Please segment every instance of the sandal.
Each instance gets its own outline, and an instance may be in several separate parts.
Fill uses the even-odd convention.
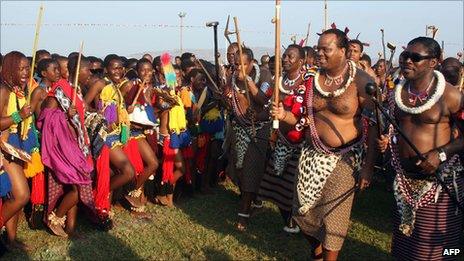
[[[64,230],[66,218],[66,216],[64,216],[60,218],[57,216],[56,215],[54,211],[53,211],[49,214],[48,219],[48,221],[47,225],[52,232],[57,236],[64,237],[68,237],[68,235]]]
[[[237,224],[237,231],[238,229],[241,233],[242,232],[246,231],[246,228],[248,220],[250,216],[249,214],[239,213],[238,212],[239,220]]]

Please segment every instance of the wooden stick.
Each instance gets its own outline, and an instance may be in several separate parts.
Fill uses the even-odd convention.
[[[32,88],[35,65],[36,57],[36,52],[37,50],[39,37],[42,20],[43,14],[44,9],[43,4],[41,4],[38,15],[36,25],[35,34],[32,51],[32,58],[30,74],[29,85],[26,87],[28,88],[27,103],[30,103]]]
[[[281,42],[280,36],[281,32],[280,31],[280,0],[276,0],[275,7],[275,20],[274,18],[275,26],[275,75],[274,80],[275,78],[274,95],[274,102],[278,105],[280,101],[280,97],[279,90],[281,83],[281,57],[280,40]],[[277,115],[273,120],[273,129],[279,129],[279,121],[277,117]]]
[[[253,112],[251,101],[250,97],[248,84],[246,79],[247,75],[245,70],[243,58],[242,46],[241,42],[239,29],[238,25],[238,21],[237,17],[234,17],[235,31],[237,39],[238,46],[239,52],[239,56],[241,67],[242,74],[243,74],[245,78],[244,80],[245,88],[245,92],[248,103],[249,108],[251,108],[252,116],[251,114],[252,133],[252,137],[255,142],[256,142],[256,131],[254,118],[255,116]]]
[[[247,100],[250,106],[251,106],[251,100],[250,98],[248,84],[246,78],[247,75],[245,69],[244,65],[242,48],[240,36],[240,33],[238,27],[238,18],[236,17],[234,17],[235,31],[237,38],[238,47],[239,51],[239,56],[241,67],[242,74],[243,74],[245,78],[244,82],[245,86],[245,91]]]
[[[82,55],[84,42],[82,41],[81,41],[79,54],[78,57],[75,74],[74,81],[74,89],[75,89],[73,94],[72,103],[74,105],[76,101],[77,93],[79,88],[78,84],[78,80],[80,68],[81,59]]]
[[[136,103],[139,96],[143,89],[145,89],[146,80],[143,80],[141,88],[140,86],[133,101],[131,105],[131,106],[135,106]]]
[[[328,12],[327,7],[327,0],[324,0],[324,31],[327,30],[328,26],[328,17],[327,10]]]
[[[307,33],[304,41],[303,44],[305,46],[309,43],[309,39],[310,31],[311,24],[309,21]]]
[[[202,69],[208,78],[212,83],[215,88],[215,92],[220,93],[219,89],[217,85],[208,72],[200,60],[195,57],[196,60],[200,65]]]

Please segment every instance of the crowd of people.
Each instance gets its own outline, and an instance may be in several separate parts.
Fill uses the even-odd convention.
[[[459,206],[464,198],[464,176],[461,156],[464,150],[464,132],[463,64],[456,58],[443,59],[440,45],[433,38],[421,37],[413,39],[399,56],[399,66],[395,67],[383,58],[372,65],[361,41],[348,38],[343,31],[333,28],[321,33],[316,47],[288,45],[281,58],[282,79],[274,79],[276,57],[262,56],[259,63],[250,48],[233,43],[227,48],[227,64],[215,65],[186,52],[174,59],[167,53],[156,57],[146,54],[139,59],[110,54],[102,59],[73,52],[66,57],[43,50],[36,51],[35,60],[15,50],[1,57],[0,116],[2,170],[0,174],[0,226],[5,227],[2,242],[8,248],[28,248],[16,238],[19,214],[22,210],[31,229],[47,227],[51,234],[61,237],[74,237],[77,215],[84,215],[100,230],[110,230],[113,225],[114,205],[122,206],[133,214],[133,218],[151,219],[145,205],[149,202],[172,208],[177,198],[195,193],[213,194],[212,187],[229,178],[240,190],[236,229],[245,233],[253,210],[263,207],[263,200],[277,205],[283,220],[283,229],[288,233],[303,233],[309,243],[313,259],[336,260],[348,232],[354,192],[368,188],[377,165],[394,178],[392,188],[397,205],[394,215],[392,254],[399,259],[441,259],[444,248],[459,248],[464,216]],[[367,86],[377,86],[377,98],[402,131],[391,125],[377,110]],[[271,119],[279,120],[279,129],[273,130]],[[279,88],[279,102],[275,102],[275,88]]]

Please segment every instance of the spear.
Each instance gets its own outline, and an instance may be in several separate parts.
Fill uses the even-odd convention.
[[[274,101],[277,105],[279,102],[279,90],[281,82],[281,56],[280,41],[281,43],[280,36],[280,0],[276,0],[275,7],[275,16],[274,20],[275,26],[275,76],[274,97]],[[279,129],[279,121],[277,117],[276,116],[273,120],[273,129]]]
[[[72,99],[72,104],[74,105],[76,101],[76,98],[79,87],[78,86],[78,80],[80,68],[81,59],[83,51],[83,47],[84,43],[85,42],[81,41],[79,54],[78,57],[75,74],[74,81],[74,88],[75,88]]]

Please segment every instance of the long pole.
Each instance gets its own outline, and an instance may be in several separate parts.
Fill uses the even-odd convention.
[[[236,32],[238,46],[239,52],[240,67],[243,75],[245,77],[244,82],[245,88],[245,92],[249,108],[253,110],[251,102],[247,80],[246,78],[247,76],[244,65],[243,57],[242,44],[240,36],[240,33],[238,25],[238,18],[234,16],[235,34]],[[254,115],[252,115],[251,120],[252,125],[253,139],[256,140],[256,131],[254,121]]]
[[[180,16],[180,51],[181,55],[183,52],[183,48],[182,44],[183,40],[182,36],[183,22],[183,16]]]
[[[216,83],[219,87],[220,83],[219,66],[218,48],[217,29],[218,24],[215,24],[213,28],[214,32],[214,51],[215,65],[216,79]]]
[[[77,62],[75,74],[74,81],[74,91],[72,99],[72,104],[74,105],[76,101],[77,93],[79,88],[78,85],[78,79],[80,70],[81,56],[82,58],[83,48],[84,43],[85,42],[81,41],[79,53]]]
[[[328,19],[327,15],[328,17],[327,11],[328,13],[327,6],[327,0],[324,0],[324,31],[327,30],[328,26]]]
[[[275,25],[275,76],[274,101],[277,105],[280,101],[280,97],[279,90],[281,82],[281,56],[280,41],[281,43],[280,36],[280,0],[276,0],[275,7],[275,21],[274,19]],[[273,120],[273,129],[279,129],[279,121],[277,117],[276,116]]]
[[[36,24],[35,34],[32,51],[32,58],[30,74],[28,89],[27,101],[28,103],[30,102],[33,80],[35,65],[36,57],[36,53],[38,45],[40,31],[42,20],[44,8],[42,4],[39,9],[39,11]]]

